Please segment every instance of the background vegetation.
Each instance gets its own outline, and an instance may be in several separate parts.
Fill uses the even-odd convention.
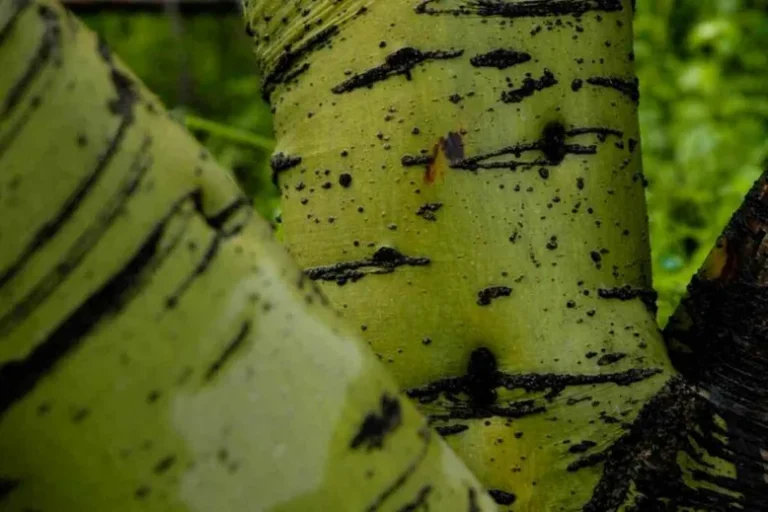
[[[768,163],[768,0],[637,0],[636,33],[636,59],[642,94],[640,115],[645,172],[650,183],[648,191],[656,289],[660,292],[660,321],[664,322],[694,272],[747,189]],[[271,149],[270,109],[260,100],[258,75],[238,13],[189,15],[168,10],[164,13],[136,13],[104,11],[83,18],[108,41],[114,49],[215,154],[223,164],[232,169],[263,215],[276,218],[279,198],[270,180],[267,162]]]

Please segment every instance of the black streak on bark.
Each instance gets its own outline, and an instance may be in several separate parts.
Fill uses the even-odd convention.
[[[138,99],[129,79],[113,68],[110,72],[117,92],[117,98],[110,101],[109,106],[114,113],[121,116],[120,122],[107,147],[99,156],[94,167],[77,186],[64,202],[57,213],[39,228],[14,262],[0,272],[0,289],[21,271],[32,255],[46,245],[72,217],[81,203],[93,189],[108,168],[113,158],[120,148],[121,143],[133,121],[133,107]],[[4,324],[4,320],[0,318],[0,325]]]
[[[530,61],[532,56],[525,52],[507,49],[498,49],[485,53],[474,56],[470,59],[470,63],[475,67],[493,67],[501,70]]]
[[[422,442],[421,450],[419,452],[400,475],[380,494],[366,510],[366,512],[374,512],[379,510],[394,493],[405,485],[408,480],[418,469],[421,464],[425,459],[427,455],[431,440],[431,431],[426,427],[418,432],[419,437]]]
[[[408,503],[399,508],[397,512],[414,512],[420,509],[429,510],[428,504],[427,500],[432,490],[432,485],[425,485],[420,489],[415,498]]]
[[[459,7],[442,9],[429,6],[441,0],[422,0],[416,7],[416,12],[420,14],[442,14],[476,16],[494,16],[508,18],[537,17],[544,17],[568,15],[579,16],[591,11],[614,12],[622,10],[621,0],[528,0],[523,2],[517,1],[493,0],[468,0],[461,3]]]
[[[406,256],[395,249],[390,247],[381,247],[370,258],[354,261],[337,263],[333,265],[309,268],[305,270],[305,274],[313,280],[335,281],[338,285],[343,285],[350,281],[354,282],[370,274],[388,274],[394,272],[396,268],[403,266],[425,266],[430,264],[430,259],[423,257],[414,257]]]
[[[151,165],[151,161],[146,157],[152,140],[146,138],[135,159],[124,178],[123,183],[106,202],[96,217],[95,222],[87,227],[60,259],[38,282],[27,294],[14,305],[10,312],[0,318],[0,333],[5,333],[24,320],[61,285],[72,272],[77,269],[89,252],[103,237],[114,221],[122,215],[126,204],[139,189],[140,184]],[[17,259],[0,277],[0,287],[20,271],[28,261]],[[34,244],[29,244],[27,250]]]
[[[211,365],[208,369],[204,377],[204,381],[210,381],[215,378],[227,363],[243,346],[247,340],[251,329],[251,321],[245,321],[237,334],[226,346],[219,356]]]
[[[546,125],[543,131],[541,139],[537,141],[506,146],[483,154],[467,157],[449,159],[449,168],[475,171],[482,169],[506,169],[515,170],[519,168],[528,168],[544,166],[556,166],[560,164],[566,154],[596,154],[598,148],[594,145],[586,146],[578,144],[566,144],[566,138],[590,134],[595,134],[600,142],[604,142],[607,135],[624,136],[621,131],[603,127],[579,127],[566,130],[561,123],[553,122]],[[522,154],[531,151],[541,151],[545,157],[527,161],[514,160],[498,161],[487,161],[501,156],[512,155],[516,158],[521,158]]]
[[[444,437],[458,434],[467,431],[469,428],[469,426],[460,424],[456,424],[454,425],[438,426],[434,428],[440,435]]]
[[[591,85],[602,87],[612,88],[620,92],[630,98],[633,102],[637,103],[639,100],[639,85],[637,79],[632,80],[628,80],[617,77],[590,77],[585,81]]]
[[[0,419],[17,402],[34,390],[37,384],[63,360],[76,349],[98,325],[124,308],[140,291],[149,276],[157,268],[156,259],[158,247],[168,224],[190,197],[184,197],[172,207],[170,212],[151,232],[129,261],[98,290],[94,293],[22,360],[9,362],[0,365]]]
[[[295,69],[297,64],[311,53],[325,47],[331,40],[335,36],[339,33],[339,29],[336,25],[332,25],[317,33],[296,49],[286,48],[277,61],[274,66],[265,76],[262,86],[262,94],[265,100],[269,101],[269,97],[277,85],[282,83],[286,83],[292,80],[309,69],[309,64],[306,63]]]
[[[646,289],[634,288],[626,284],[625,286],[613,288],[602,288],[598,289],[598,297],[605,299],[616,299],[622,301],[632,300],[638,298],[643,302],[648,310],[655,314],[657,310],[656,302],[658,295],[656,291],[652,289]]]
[[[9,18],[6,22],[0,29],[0,44],[1,46],[14,28],[19,17],[24,11],[27,8],[32,4],[31,0],[13,0],[14,2],[13,10]]]
[[[410,47],[404,47],[389,55],[385,59],[385,63],[353,76],[331,89],[334,94],[343,94],[362,87],[371,87],[377,82],[383,81],[392,76],[405,75],[408,80],[412,78],[411,73],[414,67],[426,61],[452,59],[463,55],[463,50],[449,50],[423,51]]]
[[[44,22],[45,28],[38,48],[34,56],[29,60],[27,69],[23,73],[10,88],[3,103],[3,108],[0,112],[0,118],[6,116],[19,102],[24,94],[42,70],[44,66],[58,50],[60,44],[61,32],[58,16],[55,12],[46,6],[40,5],[37,10]]]

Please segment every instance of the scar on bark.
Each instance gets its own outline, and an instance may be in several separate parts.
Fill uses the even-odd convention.
[[[418,257],[406,256],[394,248],[385,246],[380,248],[369,258],[354,261],[342,262],[330,265],[309,268],[305,270],[305,274],[312,280],[334,281],[341,286],[349,282],[354,282],[371,274],[387,274],[392,273],[400,266],[426,266],[430,264],[430,259],[425,257]]]
[[[450,132],[444,137],[441,136],[432,149],[431,154],[418,156],[408,155],[403,156],[401,160],[402,165],[406,167],[425,165],[425,173],[424,178],[425,182],[431,184],[435,182],[436,178],[443,173],[445,167],[450,166],[451,162],[463,160],[464,156],[464,145],[461,133],[457,132]]]

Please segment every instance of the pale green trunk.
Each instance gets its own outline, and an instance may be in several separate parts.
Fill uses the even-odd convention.
[[[276,246],[265,222],[253,218],[251,206],[224,170],[217,165],[85,28],[52,1],[0,1],[0,508],[3,512],[258,511],[404,510],[424,504],[441,511],[494,510],[492,501],[408,401],[401,398],[377,361],[327,312],[326,300]]]
[[[632,504],[634,493],[625,489],[614,498],[601,482],[612,477],[603,466],[643,407],[672,374],[655,320],[637,119],[637,93],[632,54],[632,8],[630,0],[513,1],[399,0],[297,1],[257,0],[246,3],[246,16],[266,78],[265,89],[274,108],[278,152],[273,162],[282,193],[283,238],[294,256],[413,397],[484,484],[504,502],[516,496],[516,510],[601,510],[618,500]]]

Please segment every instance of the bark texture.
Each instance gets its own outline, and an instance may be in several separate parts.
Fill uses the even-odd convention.
[[[4,512],[57,511],[202,511],[413,510],[482,511],[495,509],[491,499],[387,377],[379,362],[352,336],[344,332],[311,281],[293,266],[231,179],[91,33],[54,2],[46,0],[0,0],[0,455],[0,509]]]
[[[632,2],[616,0],[396,0],[293,1],[252,0],[245,3],[248,28],[265,75],[264,92],[274,107],[278,148],[272,165],[283,195],[283,237],[289,249],[350,323],[356,326],[393,375],[506,510],[610,510],[633,504],[639,494],[650,492],[637,465],[637,454],[660,439],[657,412],[670,388],[672,371],[655,319],[637,120],[638,91],[632,63]],[[674,468],[676,451],[664,450]]]
[[[690,283],[687,295],[665,329],[674,365],[688,378],[699,397],[701,414],[709,419],[708,428],[700,428],[701,435],[708,435],[701,442],[721,463],[731,468],[729,477],[716,481],[721,494],[740,497],[729,502],[749,510],[766,510],[768,506],[768,322],[768,191],[768,174],[764,174],[756,183],[740,208],[734,215],[696,277]]]

